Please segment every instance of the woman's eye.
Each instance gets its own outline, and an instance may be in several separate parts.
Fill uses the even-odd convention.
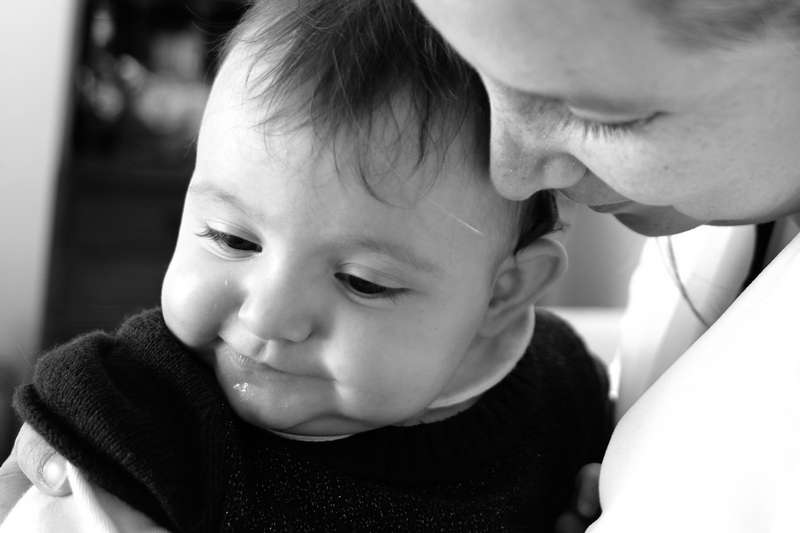
[[[350,274],[342,273],[336,273],[335,276],[348,289],[362,297],[371,299],[384,298],[394,299],[406,292],[406,289],[398,288],[392,288],[381,285]]]
[[[224,248],[237,251],[258,252],[263,251],[261,246],[246,239],[227,233],[207,227],[204,231],[198,234],[198,236],[208,239]]]
[[[653,121],[661,113],[656,113],[647,117],[618,123],[607,123],[586,119],[573,115],[570,116],[569,122],[581,128],[584,136],[587,137],[591,136],[593,137],[606,138],[624,135],[644,126]]]

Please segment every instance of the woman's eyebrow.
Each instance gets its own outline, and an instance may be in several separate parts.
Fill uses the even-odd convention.
[[[609,114],[620,113],[628,113],[644,111],[649,107],[647,103],[640,100],[614,96],[609,97],[588,92],[572,93],[563,93],[549,92],[537,93],[511,87],[499,81],[491,80],[492,85],[503,92],[506,96],[521,105],[526,105],[535,100],[541,101],[562,102],[572,107]]]
[[[621,99],[609,99],[597,95],[585,94],[582,94],[564,99],[567,104],[575,108],[612,114],[619,113],[633,113],[645,110],[648,107],[639,102],[630,101]]]

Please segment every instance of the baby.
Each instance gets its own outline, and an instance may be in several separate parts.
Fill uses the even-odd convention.
[[[488,181],[488,104],[478,78],[435,34],[409,1],[308,1],[256,2],[229,39],[227,53],[212,89],[199,136],[196,169],[188,191],[176,249],[164,281],[160,308],[132,317],[114,334],[92,332],[41,358],[34,381],[17,393],[17,410],[73,464],[73,487],[89,487],[91,504],[113,522],[147,519],[171,531],[419,531],[549,530],[569,502],[576,473],[581,465],[601,459],[606,442],[609,410],[605,374],[571,330],[553,316],[533,311],[532,305],[565,268],[564,248],[545,236],[558,227],[555,203],[547,192],[521,204],[501,198]],[[46,520],[47,512],[28,513],[29,520]]]

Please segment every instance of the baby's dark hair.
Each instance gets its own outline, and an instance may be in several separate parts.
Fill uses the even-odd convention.
[[[430,147],[435,147],[440,157],[466,124],[474,146],[466,152],[489,174],[489,100],[479,76],[438,34],[410,0],[253,0],[240,23],[229,36],[225,46],[225,55],[241,44],[247,48],[249,94],[269,105],[270,113],[264,125],[278,121],[297,127],[309,126],[320,136],[332,140],[340,133],[363,140],[355,146],[361,183],[377,199],[364,164],[370,157],[370,139],[375,118],[387,109],[401,92],[410,97],[418,151],[417,168],[430,154]],[[557,206],[552,192],[543,191],[518,204],[514,254],[540,237],[560,228]]]

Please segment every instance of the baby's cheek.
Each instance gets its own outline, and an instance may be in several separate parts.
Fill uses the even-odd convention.
[[[436,397],[445,379],[437,365],[429,364],[432,354],[428,346],[418,346],[406,339],[405,344],[395,340],[385,343],[376,342],[369,346],[350,346],[347,350],[352,360],[339,366],[337,375],[340,397],[352,416],[377,424],[396,424],[416,414]]]
[[[200,347],[216,339],[227,312],[224,283],[218,283],[198,269],[184,269],[172,262],[166,275],[162,289],[162,308],[166,324],[172,333],[185,344],[191,347]]]

